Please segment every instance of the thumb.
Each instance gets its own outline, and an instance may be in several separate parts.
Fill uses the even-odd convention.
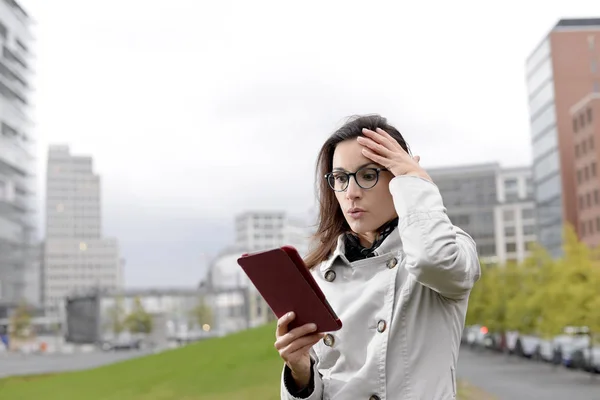
[[[412,158],[418,163],[420,162],[420,156],[417,155]]]

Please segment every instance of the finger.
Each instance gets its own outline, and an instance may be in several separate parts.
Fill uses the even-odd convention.
[[[322,339],[323,335],[322,333],[315,334],[304,336],[294,341],[285,347],[280,350],[280,355],[284,358],[294,357],[296,355],[294,353],[298,353],[297,355],[301,355],[304,350],[308,349],[313,346]]]
[[[363,128],[363,134],[377,143],[378,143],[392,151],[396,150],[397,148],[394,144],[394,143],[398,143],[394,140],[391,141],[388,139],[389,135],[387,137],[382,134],[379,133],[365,128],[364,130]]]
[[[393,151],[387,148],[371,139],[363,137],[358,137],[357,139],[360,144],[367,147],[372,150],[376,153],[385,157],[389,158],[393,155]]]
[[[389,163],[390,165],[389,159],[375,153],[369,149],[363,147],[362,151],[363,155],[368,158],[377,163],[389,169],[390,167]]]
[[[300,338],[315,332],[317,328],[315,324],[305,324],[305,325],[298,327],[279,337],[274,346],[279,349],[286,347],[294,341]]]
[[[413,158],[418,164],[420,161],[420,156],[416,155],[418,156],[414,156]]]
[[[291,321],[295,318],[295,314],[293,312],[289,312],[285,314],[285,315],[278,319],[276,331],[276,338],[280,337],[284,335],[288,332],[288,326]]]
[[[397,140],[392,137],[392,136],[382,129],[380,128],[378,128],[376,129],[377,133],[378,133],[386,138],[393,143],[394,147],[402,152],[407,154],[406,152],[398,142]]]

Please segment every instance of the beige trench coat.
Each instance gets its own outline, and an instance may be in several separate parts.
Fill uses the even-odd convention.
[[[309,400],[392,400],[447,400],[456,398],[456,371],[461,335],[463,331],[469,293],[481,273],[476,247],[472,238],[449,220],[437,185],[413,175],[394,177],[389,186],[399,218],[399,225],[384,241],[377,250],[375,257],[350,263],[345,257],[342,236],[338,241],[338,246],[331,258],[314,269],[313,273],[328,300],[342,321],[343,329],[328,334],[312,348],[311,355],[314,360],[315,388]],[[296,399],[288,392],[282,373],[281,400]]]

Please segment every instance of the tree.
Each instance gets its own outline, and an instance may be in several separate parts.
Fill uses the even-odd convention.
[[[32,336],[31,324],[32,316],[33,312],[30,306],[25,302],[20,302],[15,310],[11,316],[10,321],[10,330],[13,336],[18,339],[26,339]]]
[[[211,327],[213,323],[213,313],[211,308],[207,305],[204,297],[200,296],[197,304],[192,310],[192,317],[198,325],[198,326],[203,327],[206,325],[209,327]]]
[[[139,297],[135,297],[133,307],[131,313],[127,316],[125,320],[125,324],[128,329],[131,333],[142,333],[147,334],[151,333],[153,327],[152,322],[153,322],[152,317],[145,309]]]
[[[119,335],[126,330],[125,317],[125,312],[123,302],[123,297],[119,296],[115,298],[115,304],[108,310],[107,315],[109,320],[108,322],[110,329],[114,335],[118,336]]]

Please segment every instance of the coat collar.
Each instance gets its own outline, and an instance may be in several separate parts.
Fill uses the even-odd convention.
[[[398,227],[396,227],[386,238],[378,248],[374,252],[376,256],[380,256],[395,252],[396,252],[402,248],[402,242],[399,233]],[[345,239],[344,241],[345,234],[341,234],[338,238],[336,247],[332,255],[320,265],[320,271],[323,272],[331,268],[334,263],[338,258],[342,260],[346,266],[350,266],[351,264],[344,254],[345,248]]]

